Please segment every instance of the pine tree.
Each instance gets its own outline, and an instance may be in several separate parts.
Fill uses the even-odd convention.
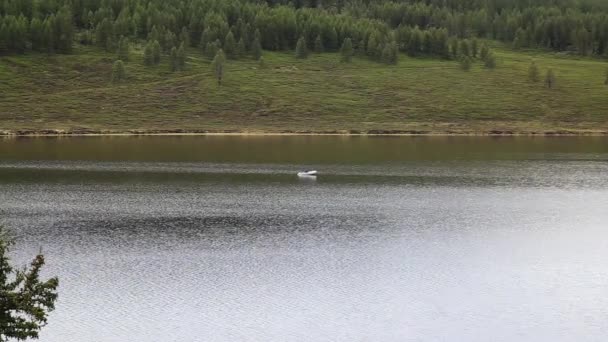
[[[549,69],[547,72],[545,79],[545,86],[550,89],[554,88],[556,84],[556,78],[554,73],[552,69]]]
[[[118,59],[124,61],[122,62],[127,62],[129,59],[129,43],[127,38],[123,36],[120,37],[118,48],[117,57]]]
[[[161,47],[159,42],[155,40],[152,44],[152,48],[153,62],[155,64],[159,64],[161,60]]]
[[[210,58],[214,58],[219,50],[221,49],[221,44],[218,38],[215,42],[211,42],[207,44],[207,46],[205,50],[206,55]]]
[[[365,56],[366,54],[366,48],[365,41],[362,39],[361,39],[358,44],[356,50],[356,54],[359,56]]]
[[[144,63],[146,66],[150,66],[154,64],[155,64],[153,50],[153,44],[152,42],[148,42],[145,47],[144,50]]]
[[[452,58],[453,59],[457,59],[459,55],[459,44],[458,40],[454,38],[450,42],[450,54]]]
[[[530,66],[529,65],[528,74],[528,80],[535,83],[539,81],[539,71],[537,66],[535,62],[533,60]]]
[[[246,47],[244,41],[245,40],[241,37],[237,43],[236,50],[236,54],[235,54],[237,58],[241,58],[245,56],[246,54]]]
[[[224,40],[224,44],[223,49],[225,53],[228,58],[235,58],[236,56],[236,49],[237,51],[236,42],[234,36],[232,32],[233,31],[229,31],[226,36]]]
[[[494,69],[496,66],[496,60],[494,55],[492,52],[488,52],[485,56],[484,61],[484,66],[489,69]]]
[[[226,61],[225,55],[222,49],[219,49],[216,54],[212,62],[211,66],[218,83],[218,86],[221,86],[223,80],[225,75],[225,59]]]
[[[256,36],[253,41],[251,45],[251,52],[255,60],[259,60],[262,56],[262,49],[259,37]],[[255,31],[258,32],[260,31]]]
[[[5,341],[12,339],[18,340],[37,339],[41,328],[46,325],[48,313],[55,309],[55,302],[58,298],[57,291],[59,280],[55,277],[45,281],[40,280],[40,272],[45,263],[44,257],[40,252],[30,264],[30,268],[14,268],[10,263],[9,254],[13,241],[7,237],[4,229],[0,226],[0,340]]]
[[[466,40],[462,40],[460,43],[459,50],[461,55],[463,55],[469,57],[471,56],[469,44],[470,43]]]
[[[304,37],[301,37],[297,42],[296,46],[296,50],[295,52],[296,58],[303,59],[307,58],[308,56],[308,51]]]
[[[112,69],[112,82],[118,83],[126,78],[126,73],[123,61],[119,60],[118,60],[114,62]]]
[[[481,59],[485,61],[486,58],[490,52],[488,46],[485,44],[483,44],[481,48],[480,55]]]
[[[324,51],[323,42],[320,35],[317,35],[316,40],[315,38],[314,51],[317,53],[321,53]]]
[[[184,26],[181,31],[180,34],[179,38],[180,42],[184,43],[185,47],[191,46],[190,45],[190,35],[187,28]]]
[[[170,59],[170,70],[174,72],[179,70],[179,65],[177,55],[177,49],[174,47],[172,47],[169,55]]]
[[[345,38],[344,41],[340,50],[341,54],[341,61],[349,63],[352,60],[353,52],[352,42],[350,38]]]
[[[466,55],[462,55],[460,58],[460,65],[461,69],[465,71],[469,71],[471,69],[472,65],[472,58]]]
[[[185,47],[185,43],[183,42],[182,42],[177,50],[177,65],[179,70],[185,70],[186,60],[187,59]]]
[[[478,52],[478,43],[476,39],[473,39],[471,42],[471,53],[473,58],[477,58]]]

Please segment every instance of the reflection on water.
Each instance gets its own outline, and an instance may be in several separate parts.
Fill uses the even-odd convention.
[[[448,139],[307,137],[231,138],[212,137],[162,138],[25,139],[0,141],[0,221],[13,229],[19,241],[14,257],[22,263],[42,245],[48,260],[47,272],[61,277],[60,300],[40,341],[320,341],[402,341],[407,340],[514,341],[603,341],[608,334],[608,234],[606,230],[608,194],[608,140],[599,138],[531,139],[452,138]],[[313,167],[322,171],[316,182],[302,182],[294,172]]]

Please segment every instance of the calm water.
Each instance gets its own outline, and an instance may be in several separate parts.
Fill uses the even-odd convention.
[[[606,341],[608,334],[608,138],[597,138],[279,137],[92,137],[88,138],[37,138],[0,140],[0,222],[12,229],[19,242],[12,258],[23,264],[42,246],[47,257],[47,274],[61,277],[60,301],[41,337],[42,342],[125,341]],[[316,181],[297,180],[295,171],[312,167],[323,172]]]

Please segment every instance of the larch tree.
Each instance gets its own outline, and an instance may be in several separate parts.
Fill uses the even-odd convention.
[[[152,48],[153,62],[155,64],[159,64],[161,60],[161,47],[159,42],[155,40],[152,44]]]
[[[179,37],[180,42],[184,43],[186,47],[190,46],[190,35],[187,28],[184,26],[181,31]]]
[[[170,70],[174,72],[179,70],[179,65],[177,55],[177,49],[174,47],[172,47],[169,55],[170,59]]]
[[[317,36],[314,43],[314,50],[316,53],[320,53],[324,52],[323,40],[322,39],[320,35],[317,35]]]
[[[123,61],[122,60],[118,60],[113,63],[112,72],[112,82],[116,83],[120,82],[126,78],[126,73]]]
[[[300,37],[298,41],[297,41],[295,53],[296,58],[303,59],[307,58],[308,56],[308,49],[306,43],[306,41],[304,37]]]
[[[490,51],[489,52],[489,47],[484,43],[481,48],[480,53],[480,58],[485,61],[485,60],[488,55]]]
[[[347,63],[351,62],[354,51],[353,50],[352,42],[350,38],[345,38],[344,41],[340,50],[341,54],[341,61]]]
[[[117,57],[118,59],[124,61],[122,62],[127,62],[129,59],[129,52],[130,48],[128,38],[121,36],[120,40],[119,41]]]
[[[235,54],[237,58],[241,58],[245,56],[246,54],[246,48],[245,43],[243,38],[241,37],[238,41],[236,47],[236,52]]]
[[[236,57],[237,45],[233,34],[232,31],[229,31],[226,36],[224,40],[223,50],[228,58],[234,58]]]
[[[21,340],[32,339],[38,339],[40,330],[47,324],[47,315],[55,309],[55,302],[58,297],[57,290],[59,283],[58,278],[54,277],[45,281],[40,278],[40,272],[45,263],[45,259],[42,253],[38,254],[30,264],[30,268],[17,269],[12,266],[8,254],[14,243],[12,239],[8,237],[4,229],[0,226],[0,341],[7,341],[11,339]]]
[[[478,41],[475,39],[474,38],[471,42],[471,55],[473,58],[477,58],[478,52]]]
[[[255,37],[252,42],[251,47],[251,52],[255,60],[259,60],[262,56],[262,48],[259,37]]]
[[[149,66],[155,64],[154,60],[153,49],[153,44],[152,42],[148,42],[145,47],[144,50],[143,58],[144,62],[144,65]]]
[[[493,53],[492,52],[488,52],[483,60],[484,62],[484,66],[489,69],[495,69],[496,67],[496,59]]]
[[[223,80],[225,76],[225,66],[226,58],[224,53],[222,49],[219,49],[216,54],[211,64],[212,70],[216,79],[218,83],[218,86],[221,86]]]
[[[184,70],[186,65],[187,56],[186,55],[185,44],[186,43],[182,42],[177,50],[176,56],[177,64],[179,70]]]
[[[466,55],[462,55],[460,58],[460,66],[462,70],[466,71],[470,71],[470,70],[472,66],[472,58]]]

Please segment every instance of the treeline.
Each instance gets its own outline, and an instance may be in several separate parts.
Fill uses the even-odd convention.
[[[22,53],[29,50],[57,53],[70,53],[74,39],[84,44],[96,44],[112,51],[117,49],[121,37],[128,37],[133,41],[158,42],[163,52],[167,53],[183,44],[196,47],[213,58],[213,52],[221,48],[231,57],[249,54],[258,47],[268,50],[294,50],[300,38],[311,51],[338,51],[346,39],[351,39],[353,48],[358,54],[381,60],[385,50],[400,50],[413,55],[428,54],[448,58],[454,54],[450,52],[451,40],[486,38],[511,42],[515,48],[535,47],[550,48],[558,51],[571,50],[583,54],[608,55],[608,6],[606,1],[594,0],[381,0],[276,0],[188,0],[178,1],[156,0],[4,0],[0,8],[0,54]]]

